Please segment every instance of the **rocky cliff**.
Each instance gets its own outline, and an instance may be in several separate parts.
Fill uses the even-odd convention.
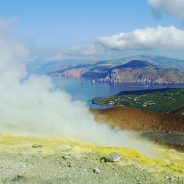
[[[124,64],[114,65],[106,63],[99,63],[91,65],[80,65],[72,67],[66,68],[66,69],[50,73],[50,75],[56,75],[64,77],[72,77],[76,78],[81,77],[91,78],[93,81],[94,79],[99,82],[120,83],[132,83],[151,84],[156,83],[160,84],[167,83],[184,83],[184,73],[179,71],[180,70],[170,68],[170,69],[161,68],[147,61],[143,60],[132,60]]]

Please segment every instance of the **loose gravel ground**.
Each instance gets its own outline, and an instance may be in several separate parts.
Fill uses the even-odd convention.
[[[66,144],[58,145],[57,144],[48,148],[47,146],[38,144],[23,143],[19,145],[12,144],[4,145],[0,144],[0,183],[5,184],[70,184],[68,183],[77,184],[151,184],[184,184],[184,174],[173,174],[164,171],[160,171],[153,167],[145,164],[139,163],[135,160],[123,156],[118,162],[105,162],[99,160],[104,156],[108,156],[101,153],[87,151],[79,146],[75,147]]]

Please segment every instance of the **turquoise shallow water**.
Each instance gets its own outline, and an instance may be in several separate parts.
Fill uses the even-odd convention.
[[[96,97],[103,97],[117,94],[122,91],[141,90],[145,89],[164,88],[169,88],[167,87],[176,88],[184,88],[184,84],[178,84],[172,85],[168,84],[162,85],[152,85],[148,86],[137,84],[117,84],[115,85],[107,83],[101,83],[95,82],[95,84],[92,80],[88,79],[81,78],[77,79],[70,78],[56,77],[52,77],[52,80],[56,88],[60,90],[64,90],[71,95],[73,100],[78,100],[82,101],[87,104],[88,108],[103,108],[106,106],[102,106],[96,105],[91,103],[91,100]]]

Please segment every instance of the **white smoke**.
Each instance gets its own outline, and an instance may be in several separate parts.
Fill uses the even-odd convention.
[[[58,91],[53,88],[49,78],[43,77],[33,76],[26,80],[22,80],[26,75],[25,66],[28,55],[27,51],[12,39],[7,32],[7,31],[1,22],[0,27],[1,31],[0,32],[0,131],[4,133],[22,133],[43,135],[58,136],[70,139],[75,139],[97,144],[112,146],[122,146],[127,147],[140,148],[139,143],[135,141],[136,137],[131,135],[131,133],[119,131],[119,132],[111,130],[109,127],[103,124],[99,124],[95,122],[93,116],[88,111],[87,107],[82,103],[78,101],[71,101],[71,97],[64,91]]]

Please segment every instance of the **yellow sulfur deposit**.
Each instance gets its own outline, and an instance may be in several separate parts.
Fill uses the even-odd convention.
[[[164,148],[165,147],[156,146],[152,150],[157,154],[157,158],[151,158],[133,149],[125,148],[102,147],[71,140],[68,140],[55,137],[28,136],[26,135],[0,135],[0,152],[20,152],[26,154],[36,154],[38,153],[36,149],[32,149],[32,145],[42,145],[41,149],[39,153],[47,155],[52,155],[58,153],[58,146],[64,145],[70,147],[72,153],[89,152],[98,153],[103,156],[108,154],[112,152],[118,152],[122,157],[124,159],[140,164],[147,166],[152,169],[156,169],[158,171],[170,173],[175,174],[184,174],[184,153],[179,152],[172,149]]]

